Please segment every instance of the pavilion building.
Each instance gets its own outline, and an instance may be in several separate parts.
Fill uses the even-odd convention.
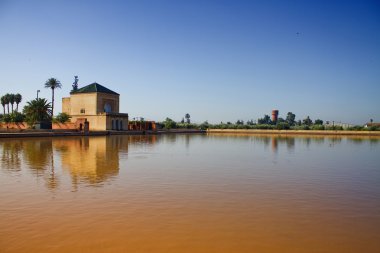
[[[66,97],[62,98],[62,112],[71,116],[71,122],[89,122],[89,130],[128,130],[128,113],[119,113],[119,94],[95,82],[79,89],[72,90],[70,93],[70,97]],[[79,128],[83,128],[81,124]]]

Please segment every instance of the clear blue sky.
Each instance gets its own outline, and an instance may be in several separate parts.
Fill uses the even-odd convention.
[[[297,119],[307,117],[361,124],[372,118],[380,122],[380,1],[374,1],[150,1],[0,1],[0,94],[21,92],[25,102],[34,98],[37,89],[41,90],[40,96],[50,99],[51,91],[42,87],[49,77],[57,77],[64,87],[56,92],[56,112],[61,111],[61,98],[69,95],[75,74],[79,76],[80,88],[95,81],[121,94],[121,112],[127,112],[132,117],[140,116],[155,120],[163,120],[166,116],[178,121],[188,112],[194,122],[214,122],[256,119],[270,113],[272,109],[279,109],[281,118],[289,111],[296,114]]]

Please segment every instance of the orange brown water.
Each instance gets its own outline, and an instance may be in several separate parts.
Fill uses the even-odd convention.
[[[241,252],[380,252],[380,139],[306,137],[245,136],[211,135],[164,135],[160,136],[120,136],[0,140],[0,252]]]

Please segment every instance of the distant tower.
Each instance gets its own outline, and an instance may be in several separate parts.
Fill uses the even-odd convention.
[[[272,122],[277,122],[278,118],[279,111],[277,110],[272,110]]]

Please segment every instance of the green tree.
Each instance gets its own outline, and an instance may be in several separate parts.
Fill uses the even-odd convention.
[[[23,112],[25,115],[27,123],[31,126],[35,124],[37,122],[46,121],[50,121],[51,119],[52,112],[51,111],[51,106],[49,102],[45,99],[43,98],[39,98],[28,102],[27,101],[27,105],[24,107]]]
[[[188,113],[185,114],[186,123],[190,124],[190,114]]]
[[[5,115],[5,105],[8,103],[7,100],[6,96],[2,96],[0,100],[1,100],[1,104],[3,107],[3,115]]]
[[[176,122],[169,118],[166,118],[164,122],[163,122],[165,130],[166,129],[171,129],[176,128],[177,125]]]
[[[7,107],[8,115],[9,113],[9,106],[11,95],[8,93],[4,95],[5,99],[5,100]]]
[[[13,94],[9,94],[9,102],[11,105],[12,114],[14,110],[14,106],[13,108],[15,101],[15,95]]]
[[[15,93],[15,97],[16,109],[17,113],[18,111],[18,106],[21,102],[22,101],[22,97],[21,94],[17,93],[16,95]]]
[[[209,128],[210,126],[210,125],[207,120],[206,121],[199,125],[199,127],[201,130],[205,130]]]
[[[313,124],[313,123],[309,116],[308,116],[303,120],[303,124],[309,126]]]
[[[319,119],[316,119],[314,122],[315,125],[323,125],[323,120]]]
[[[254,121],[251,119],[252,120],[248,120],[246,123],[246,124],[251,126],[254,125]]]
[[[295,119],[296,115],[291,112],[288,112],[287,114],[286,121],[290,126],[294,126],[296,122],[295,123]]]
[[[258,120],[258,124],[271,124],[271,120],[269,116],[270,115],[264,115],[264,116],[263,118],[259,118]]]
[[[50,88],[52,91],[52,95],[51,110],[51,114],[53,117],[54,113],[54,90],[58,88],[61,88],[62,86],[60,82],[60,81],[55,78],[49,78],[45,83],[45,88]]]

